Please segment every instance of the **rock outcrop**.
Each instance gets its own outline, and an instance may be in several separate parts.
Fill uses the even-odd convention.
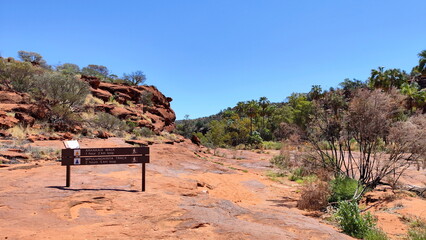
[[[129,122],[133,122],[135,127],[146,127],[158,134],[163,131],[172,132],[175,128],[175,123],[176,115],[169,105],[173,98],[165,97],[155,86],[132,86],[124,84],[110,83],[103,82],[96,78],[82,75],[81,79],[89,83],[91,92],[94,97],[100,99],[105,103],[94,106],[94,110],[97,112],[105,112],[127,121]],[[119,103],[114,105],[113,102]]]
[[[0,129],[6,129],[11,128],[18,124],[25,126],[31,126],[35,123],[35,119],[40,118],[40,107],[30,102],[30,98],[28,94],[18,92],[10,91],[6,91],[2,90],[4,91],[0,91]]]

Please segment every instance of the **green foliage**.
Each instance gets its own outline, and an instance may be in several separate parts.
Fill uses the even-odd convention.
[[[8,63],[0,59],[0,83],[10,88],[20,92],[29,92],[34,85],[33,82],[36,71],[31,63],[25,62],[12,62]]]
[[[150,129],[145,127],[141,127],[143,128],[137,128],[133,129],[132,134],[133,134],[138,137],[150,137],[156,134]]]
[[[92,76],[103,78],[107,78],[109,74],[109,72],[108,68],[102,65],[98,65],[90,64],[82,69],[82,73],[83,75]]]
[[[387,240],[389,239],[386,234],[381,230],[376,228],[372,228],[374,229],[371,229],[365,234],[363,239],[366,240]]]
[[[125,122],[114,116],[110,114],[101,112],[97,113],[96,117],[92,120],[90,124],[94,127],[98,129],[104,129],[110,131],[125,131],[129,128],[128,127]]]
[[[263,140],[262,137],[261,137],[259,132],[255,131],[254,131],[250,134],[249,138],[248,143],[253,145],[257,145],[261,143],[262,143]]]
[[[407,83],[408,81],[408,76],[406,72],[399,69],[392,69],[384,70],[384,67],[378,67],[378,69],[372,69],[368,84],[371,88],[380,88],[386,90],[384,91],[388,91],[393,87],[400,88],[402,84]]]
[[[56,67],[56,70],[62,72],[64,74],[75,75],[79,73],[80,73],[80,67],[78,65],[70,63],[65,63]]]
[[[87,83],[84,82],[77,79],[73,76],[66,75],[56,72],[45,72],[45,73],[36,77],[34,85],[35,89],[30,93],[37,99],[44,99],[48,101],[51,106],[56,105],[61,105],[72,109],[83,104],[87,96],[90,92]]]
[[[346,233],[351,236],[358,238],[363,238],[371,231],[375,228],[376,219],[369,213],[363,214],[363,216],[360,212],[358,205],[356,201],[343,201],[339,202],[339,206],[336,213],[336,219],[341,229]]]
[[[425,240],[426,238],[426,222],[423,220],[419,218],[415,219],[410,219],[410,228],[408,232],[408,240]]]
[[[330,202],[335,202],[349,200],[353,199],[354,195],[359,192],[362,191],[362,187],[360,186],[356,180],[350,178],[338,176],[330,182],[331,190],[331,195],[329,201]]]
[[[18,56],[22,61],[31,63],[32,64],[40,66],[47,69],[50,69],[50,67],[40,54],[36,53],[36,52],[18,51]]]
[[[407,106],[406,106],[411,112],[415,112],[416,110],[421,109],[426,106],[426,90],[421,90],[419,86],[416,82],[410,83],[412,84],[405,83],[401,85],[401,93],[407,96]]]
[[[283,142],[269,141],[263,141],[262,144],[263,149],[278,150],[280,150],[281,149],[283,144],[281,143]]]
[[[418,69],[421,74],[426,75],[426,50],[421,51],[418,55],[419,57],[419,62]]]
[[[303,177],[306,175],[305,170],[303,167],[299,167],[294,169],[289,177],[289,180],[292,181],[303,181]]]

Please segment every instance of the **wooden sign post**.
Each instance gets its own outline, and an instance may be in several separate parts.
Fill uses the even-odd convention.
[[[149,162],[149,147],[126,147],[122,148],[96,148],[74,149],[62,149],[62,165],[66,165],[66,187],[70,186],[71,165],[91,165],[114,164],[135,164],[142,163],[142,191],[145,191],[145,164]]]

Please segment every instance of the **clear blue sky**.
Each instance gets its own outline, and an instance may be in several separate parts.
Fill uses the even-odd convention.
[[[16,57],[17,51],[22,50],[39,52],[52,65],[69,62],[83,67],[89,64],[106,65],[113,73],[119,75],[141,69],[147,76],[147,84],[156,85],[164,94],[173,98],[172,107],[180,120],[187,113],[192,118],[214,114],[241,101],[256,99],[264,95],[274,102],[282,101],[293,92],[307,92],[315,83],[325,88],[334,87],[346,77],[366,80],[371,69],[380,66],[409,70],[418,63],[417,53],[426,48],[425,14],[426,0],[401,1],[387,0],[314,0],[308,1],[260,0],[256,1],[242,0],[209,0],[93,1],[47,1],[20,1],[0,0],[0,55]]]

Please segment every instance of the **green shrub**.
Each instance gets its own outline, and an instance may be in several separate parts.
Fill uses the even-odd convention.
[[[299,167],[293,170],[291,175],[289,176],[289,180],[292,181],[304,180],[303,179],[303,178],[306,174],[305,175],[305,171],[303,167]]]
[[[143,128],[137,129],[137,128],[132,131],[132,132],[135,136],[142,137],[150,137],[156,134],[150,129],[145,127],[141,127]]]
[[[262,144],[263,149],[280,150],[282,148],[282,144],[281,142],[267,141],[263,141]]]
[[[95,128],[99,128],[104,129],[110,131],[125,131],[129,128],[128,127],[125,122],[114,116],[110,114],[102,112],[98,113],[97,112],[97,116],[92,120],[92,123]]]
[[[363,238],[371,231],[375,228],[376,221],[372,215],[368,213],[361,215],[358,205],[356,201],[341,201],[337,210],[336,215],[336,219],[339,225],[343,231],[351,236],[358,238]]]
[[[150,92],[145,92],[143,93],[142,93],[138,102],[138,103],[148,106],[152,106],[153,104],[152,97],[153,99],[153,94]]]
[[[30,63],[26,62],[14,62],[8,63],[3,60],[0,60],[0,84],[3,84],[9,88],[12,88],[17,91],[22,92],[27,92],[33,87],[34,83],[34,78],[35,70]]]
[[[333,180],[332,180],[330,184],[332,193],[329,202],[335,202],[347,200],[351,200],[354,196],[357,191],[361,191],[363,187],[359,186],[359,185],[357,181],[353,179],[345,177],[338,177]]]

